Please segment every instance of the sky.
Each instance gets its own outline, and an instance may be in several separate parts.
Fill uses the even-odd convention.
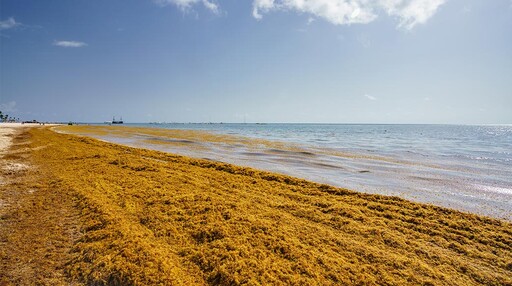
[[[446,124],[512,124],[512,0],[155,0],[112,0],[106,1],[70,0],[0,0],[0,111],[23,120],[94,122],[104,122],[122,116],[125,122],[238,122],[321,123],[423,123]]]

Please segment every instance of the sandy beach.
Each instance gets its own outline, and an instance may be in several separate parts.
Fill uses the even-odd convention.
[[[425,286],[512,286],[512,0],[490,1],[406,0],[262,0],[238,1],[196,0],[110,1],[28,1],[0,0],[0,286],[48,285],[55,286],[246,286],[412,285]]]
[[[71,249],[72,241],[68,239],[68,245],[62,244],[77,223],[77,219],[66,219],[64,212],[65,208],[58,206],[65,201],[58,192],[47,193],[37,185],[27,183],[27,181],[36,181],[42,178],[37,166],[34,166],[30,160],[32,148],[27,137],[29,129],[42,127],[38,124],[0,123],[0,285],[70,285],[63,282],[64,273],[61,266],[70,259],[65,254]],[[61,269],[56,269],[56,265]]]
[[[18,128],[22,127],[22,125],[18,123],[0,123],[0,154],[2,154],[7,149],[8,149],[11,143],[11,136],[15,133]]]
[[[41,125],[37,123],[10,123],[0,122],[0,156],[8,150],[12,143],[12,138],[18,133],[22,132],[23,129],[35,127],[40,127]],[[51,126],[59,126],[59,124],[45,124],[44,126],[50,127]]]
[[[22,132],[22,128],[30,128],[30,125],[23,124],[19,123],[0,123],[0,158],[7,155],[8,151],[12,144],[13,139],[18,133]],[[13,162],[8,162],[3,160],[0,164],[0,168],[1,168],[5,171],[15,171],[18,169],[23,169],[24,165],[19,163]],[[5,176],[0,176],[0,184],[5,184],[5,180],[6,180]],[[0,200],[0,210],[6,204],[4,201]],[[35,125],[30,124],[35,127]]]
[[[57,133],[45,127],[16,129],[9,151],[2,156],[3,164],[23,164],[31,167],[15,171],[3,169],[1,175],[7,180],[0,187],[0,197],[5,207],[0,210],[0,282],[17,285],[92,285],[329,285],[383,284],[406,285],[506,285],[512,283],[512,225],[508,222],[424,204],[414,203],[395,197],[365,194],[277,174],[213,161],[189,158],[162,152],[126,147],[89,138]]]

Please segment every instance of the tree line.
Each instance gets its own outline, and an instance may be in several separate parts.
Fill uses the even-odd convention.
[[[8,114],[6,114],[4,115],[2,111],[0,111],[0,122],[15,122],[19,121],[19,118],[11,117],[10,118]]]

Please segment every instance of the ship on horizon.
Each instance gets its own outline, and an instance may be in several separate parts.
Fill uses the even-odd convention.
[[[111,123],[114,124],[122,124],[124,123],[122,119],[122,117],[120,117],[120,120],[116,120],[115,117],[114,115]]]

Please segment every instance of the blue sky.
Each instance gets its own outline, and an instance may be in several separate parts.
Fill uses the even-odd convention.
[[[490,123],[512,124],[512,0],[252,0],[188,0],[58,1],[0,0],[0,110],[25,120],[104,122],[116,114],[128,122],[168,121],[175,122],[253,122],[393,123],[458,123],[467,124]]]

